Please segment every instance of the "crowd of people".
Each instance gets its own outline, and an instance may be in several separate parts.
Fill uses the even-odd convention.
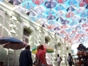
[[[45,50],[43,45],[39,45],[37,48],[37,53],[36,54],[35,61],[33,63],[32,56],[30,49],[30,45],[29,45],[25,47],[25,51],[24,49],[20,54],[19,61],[19,66],[50,66],[47,64],[46,57],[46,50]],[[58,53],[57,55],[57,59],[56,57],[57,65],[58,66],[62,65],[61,64],[62,59],[60,55]],[[68,58],[68,62],[69,66],[73,66],[71,64],[73,63],[69,61],[71,60],[69,59],[72,59],[72,57],[70,53],[69,52]]]
[[[77,57],[78,61],[78,66],[88,66],[88,48],[85,48],[87,47],[82,44],[79,44],[78,48],[76,49],[78,50],[77,54],[78,58]]]
[[[26,46],[25,50],[24,50],[20,53],[19,62],[19,66],[34,66],[32,65],[37,66],[48,66],[47,62],[46,61],[46,50],[45,50],[43,45],[39,45],[37,48],[37,53],[36,54],[35,61],[33,63],[32,56],[30,49],[30,45],[29,45],[27,46]]]
[[[39,45],[37,48],[37,52],[35,56],[35,61],[33,63],[32,56],[30,49],[30,45],[29,45],[25,47],[25,51],[24,49],[20,54],[19,61],[19,66],[51,66],[47,64],[46,57],[46,50],[45,50],[43,45]],[[60,66],[62,59],[59,55],[58,53],[57,55],[57,66]]]
[[[30,45],[29,45],[25,47],[25,51],[24,49],[20,54],[19,61],[19,66],[49,66],[46,59],[46,50],[45,50],[43,45],[39,45],[37,48],[37,52],[35,56],[35,60],[33,63],[32,56],[30,49]],[[73,66],[71,65],[78,66],[83,66],[81,65],[86,66],[88,66],[88,48],[86,48],[83,44],[79,44],[78,48],[76,49],[78,50],[77,57],[78,62],[75,64],[74,60],[71,54],[72,53],[68,53],[67,61],[69,66]],[[60,66],[61,64],[62,58],[58,53],[56,58],[57,64],[57,66]]]

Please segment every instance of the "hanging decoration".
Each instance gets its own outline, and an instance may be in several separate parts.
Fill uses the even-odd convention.
[[[87,4],[88,4],[88,0],[82,0]]]
[[[67,0],[55,0],[59,3],[63,3]]]
[[[53,0],[49,0],[51,1],[46,1],[45,4],[46,7],[49,8],[54,8],[56,5],[55,1],[54,3]]]
[[[32,0],[32,2],[38,5],[42,4],[44,1],[45,0]]]
[[[12,5],[21,5],[22,8],[25,8],[25,10],[28,10],[28,13],[25,14],[28,15],[28,19],[29,18],[31,14],[34,19],[31,19],[31,21],[40,23],[40,25],[44,28],[48,29],[48,31],[56,33],[58,33],[58,35],[62,37],[67,41],[73,44],[79,42],[79,43],[82,42],[86,42],[88,35],[88,22],[87,24],[88,20],[88,0],[28,0],[24,1],[24,0],[22,1],[16,0],[13,1],[13,0],[8,3],[12,3]],[[36,21],[33,20],[36,19]]]

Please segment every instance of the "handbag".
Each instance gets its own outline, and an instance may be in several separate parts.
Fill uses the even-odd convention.
[[[40,56],[36,56],[35,61],[35,66],[42,66],[42,63],[39,57]]]

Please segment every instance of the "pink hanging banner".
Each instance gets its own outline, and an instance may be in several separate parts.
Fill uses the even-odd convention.
[[[83,25],[82,23],[82,27],[88,27],[88,23],[84,23]]]
[[[45,1],[43,0],[32,0],[32,2],[38,5],[39,5]]]
[[[48,25],[47,28],[49,29],[53,29],[55,27],[52,25]]]
[[[88,32],[88,28],[86,28],[85,31]]]
[[[85,6],[85,3],[84,2],[80,2],[79,5],[81,7]]]
[[[72,40],[67,41],[72,44]]]
[[[69,18],[74,16],[74,13],[72,12],[70,12],[66,14],[66,17]]]
[[[55,0],[59,3],[63,3],[68,0]]]
[[[67,25],[64,25],[59,28],[64,29],[68,28]]]
[[[82,37],[86,36],[86,34],[80,34],[81,38]]]
[[[69,40],[68,36],[67,36],[64,38],[67,42]]]
[[[75,40],[79,39],[80,35],[81,34],[77,34],[74,39]]]
[[[63,0],[57,0],[58,3],[63,3]]]
[[[67,35],[66,31],[62,30],[61,29],[60,34],[64,34]]]
[[[88,4],[88,0],[82,0],[87,4]]]

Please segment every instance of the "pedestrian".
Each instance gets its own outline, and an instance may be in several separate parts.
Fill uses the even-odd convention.
[[[45,50],[43,45],[39,45],[37,49],[36,58],[35,62],[35,66],[48,66],[46,60],[46,50]]]
[[[57,66],[60,66],[61,64],[62,59],[59,55],[58,53],[57,56]]]
[[[28,45],[24,48],[26,49],[24,50],[20,53],[19,62],[19,66],[32,66],[33,63],[32,58],[31,52],[30,49],[30,45]]]
[[[83,44],[79,44],[79,46],[77,48],[78,51],[85,51],[86,49],[86,48]]]
[[[73,62],[73,59],[71,53],[68,53],[67,61],[68,61],[69,66],[72,66]]]

